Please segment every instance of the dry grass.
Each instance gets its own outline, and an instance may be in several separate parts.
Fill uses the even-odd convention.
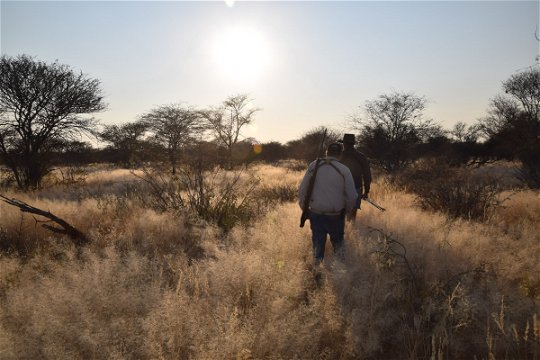
[[[380,179],[372,188],[372,197],[388,209],[384,214],[364,203],[355,224],[346,227],[347,254],[343,262],[334,260],[330,248],[322,272],[324,282],[318,287],[312,276],[310,230],[298,228],[300,211],[296,203],[277,204],[250,228],[237,227],[225,235],[213,226],[139,207],[138,203],[111,191],[107,197],[72,197],[52,194],[11,195],[59,215],[89,235],[92,242],[79,253],[67,239],[53,237],[27,216],[21,216],[17,210],[0,203],[0,239],[5,248],[0,254],[0,359],[30,358],[71,359],[84,358],[245,359],[309,359],[540,358],[540,328],[538,303],[540,299],[539,259],[540,199],[535,192],[516,193],[485,223],[449,219],[440,214],[424,212],[414,206],[414,196],[399,192]],[[269,166],[258,166],[257,173],[265,187],[296,187],[303,173]],[[96,188],[115,185],[111,178],[122,179],[120,174],[100,176],[90,186]]]

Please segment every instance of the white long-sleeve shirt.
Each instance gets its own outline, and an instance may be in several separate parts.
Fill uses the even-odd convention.
[[[342,164],[333,157],[328,157],[322,161],[321,159],[311,196],[310,205],[311,211],[322,214],[327,214],[338,213],[343,209],[349,211],[354,208],[358,195],[355,187],[353,178],[349,168]],[[308,167],[299,188],[298,194],[300,207],[303,207],[309,184],[312,175],[315,169],[316,161],[313,161]],[[328,162],[331,162],[331,166]]]

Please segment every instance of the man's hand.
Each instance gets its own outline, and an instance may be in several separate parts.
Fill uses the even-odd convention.
[[[346,220],[350,222],[354,222],[356,218],[357,209],[355,208],[346,213]]]

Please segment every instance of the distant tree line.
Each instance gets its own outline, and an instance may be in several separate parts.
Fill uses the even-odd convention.
[[[209,166],[220,165],[228,168],[256,161],[273,162],[285,159],[310,161],[316,157],[324,127],[315,127],[294,140],[284,144],[276,141],[258,143],[255,139],[242,137],[242,130],[254,121],[259,108],[252,106],[252,101],[246,93],[230,96],[217,106],[200,109],[181,104],[166,104],[150,109],[131,122],[114,125],[101,126],[89,115],[106,109],[100,82],[57,62],[46,63],[25,55],[15,57],[2,56],[0,60],[0,163],[8,169],[17,185],[23,189],[39,188],[42,179],[53,167],[61,165],[79,165],[102,162],[134,167],[147,162],[161,162],[167,164],[174,175],[179,165],[186,162],[198,161]],[[368,156],[373,164],[390,173],[398,173],[421,159],[430,158],[447,163],[451,166],[476,166],[501,159],[519,162],[520,176],[531,188],[540,188],[540,68],[536,66],[515,74],[501,84],[503,93],[491,100],[486,116],[469,125],[459,120],[450,131],[425,116],[427,101],[423,96],[405,92],[392,92],[364,102],[360,113],[351,118],[350,124],[357,137],[357,147]],[[95,148],[83,139],[85,135],[99,139],[106,147]],[[339,140],[343,134],[330,130],[327,142]]]

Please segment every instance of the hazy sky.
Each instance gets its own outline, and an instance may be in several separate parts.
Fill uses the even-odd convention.
[[[319,125],[340,125],[366,101],[390,91],[410,91],[429,98],[427,114],[448,129],[460,120],[470,124],[484,115],[490,99],[501,91],[501,83],[515,72],[533,65],[539,52],[539,44],[534,35],[539,19],[539,1],[423,1],[419,2],[361,1],[336,2],[220,1],[211,2],[193,1],[96,1],[90,2],[68,1],[7,1],[1,0],[1,53],[13,56],[24,53],[46,61],[57,60],[101,80],[109,108],[97,116],[106,124],[127,122],[158,105],[179,102],[199,108],[217,105],[229,95],[249,92],[255,106],[262,108],[256,117],[256,123],[243,133],[263,141],[275,140],[286,142]]]

